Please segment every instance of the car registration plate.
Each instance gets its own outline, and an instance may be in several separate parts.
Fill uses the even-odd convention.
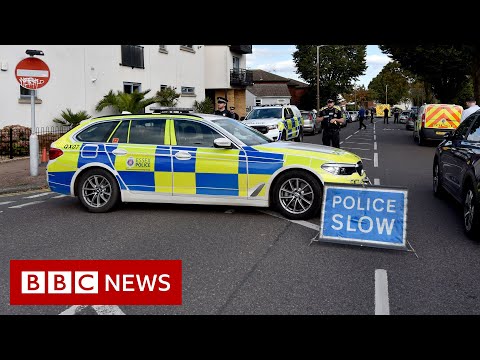
[[[439,135],[445,135],[446,133],[447,132],[437,131],[436,130],[436,134]]]

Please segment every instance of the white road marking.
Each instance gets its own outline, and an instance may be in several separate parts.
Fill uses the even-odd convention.
[[[360,131],[358,129],[354,134],[356,134]]]
[[[365,138],[361,137],[363,138],[358,137],[358,139],[356,136],[355,140],[358,140],[369,141],[372,139],[370,138]]]
[[[35,202],[24,203],[24,204],[8,207],[11,209],[21,208],[23,207],[32,205],[37,204],[44,202],[45,201],[33,201]]]
[[[387,274],[386,270],[380,269],[376,269],[375,272],[375,315],[390,315],[389,304],[388,287],[388,283]]]
[[[4,202],[0,202],[0,205],[5,205],[8,204],[16,202],[14,201],[6,201]]]
[[[50,192],[44,192],[46,193],[42,193],[26,197],[23,198],[25,199],[29,199],[36,198],[44,196],[49,195],[52,193]]]
[[[346,141],[347,140],[353,135],[348,135],[350,136],[346,137]]]
[[[374,150],[377,150],[377,142],[374,142]]]
[[[376,135],[374,135],[374,141],[376,141]]]
[[[362,160],[372,161],[372,159],[370,158],[364,158],[363,156]]]
[[[371,143],[356,142],[345,142],[348,143],[362,145],[370,145]]]
[[[114,305],[92,305],[92,308],[96,311],[98,315],[125,315],[125,314],[118,306]]]
[[[368,151],[372,149],[357,148],[353,147],[343,147],[344,149],[359,150]]]
[[[0,211],[0,213],[3,213],[3,211]]]
[[[60,195],[52,197],[54,199],[62,198],[68,196],[68,195],[63,194],[61,195]]]
[[[374,178],[374,185],[380,185],[380,179],[378,178]]]
[[[320,226],[315,224],[313,224],[307,221],[299,220],[291,220],[284,217],[272,211],[268,210],[258,210],[259,212],[275,217],[288,221],[289,221],[302,226],[318,231],[320,230]]]
[[[378,167],[378,153],[374,153],[374,167]]]
[[[92,305],[92,308],[96,311],[98,315],[125,315],[125,314],[118,306],[114,305]],[[58,314],[61,315],[75,315],[84,309],[88,307],[87,305],[75,305]]]
[[[340,145],[343,144],[344,141],[342,141],[341,140]]]
[[[88,306],[84,305],[74,305],[60,313],[59,315],[75,315],[77,311],[78,312],[82,310]]]

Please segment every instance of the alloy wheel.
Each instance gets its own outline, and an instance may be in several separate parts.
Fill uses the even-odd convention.
[[[467,231],[471,231],[473,225],[475,213],[475,208],[473,191],[470,189],[468,189],[465,197],[464,206],[464,222],[465,228]]]
[[[281,186],[279,191],[279,195],[280,203],[283,208],[290,213],[295,214],[301,214],[309,210],[313,203],[314,199],[314,194],[313,190],[311,186],[308,182],[303,179],[299,178],[290,178],[284,182]]]
[[[92,175],[83,183],[82,190],[82,196],[85,201],[88,205],[96,208],[100,208],[108,203],[112,195],[112,187],[108,179],[100,175]]]

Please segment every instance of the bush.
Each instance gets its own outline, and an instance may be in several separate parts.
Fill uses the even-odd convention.
[[[208,114],[212,114],[214,111],[214,105],[211,99],[207,97],[203,101],[199,102],[195,100],[193,107],[196,112],[201,113]]]

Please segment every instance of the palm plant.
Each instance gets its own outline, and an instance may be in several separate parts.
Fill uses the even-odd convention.
[[[168,86],[163,89],[159,91],[157,91],[156,96],[156,102],[158,102],[161,106],[172,107],[176,106],[176,104],[181,94],[177,93],[175,87]]]
[[[203,101],[199,102],[196,99],[194,102],[193,107],[196,112],[201,113],[208,114],[212,114],[214,111],[214,105],[211,99],[207,97]]]
[[[146,94],[151,91],[149,89],[142,92],[135,91],[131,93],[126,93],[119,91],[115,94],[112,89],[100,100],[96,106],[96,111],[100,111],[107,107],[111,107],[120,112],[127,111],[133,114],[138,114],[143,112],[146,106],[150,105],[158,101],[155,97],[145,98]]]
[[[53,122],[61,124],[66,126],[70,126],[74,127],[78,125],[81,121],[88,119],[91,117],[86,111],[81,111],[74,113],[70,108],[66,108],[68,109],[61,111],[61,113],[60,117],[57,117],[52,120]]]

